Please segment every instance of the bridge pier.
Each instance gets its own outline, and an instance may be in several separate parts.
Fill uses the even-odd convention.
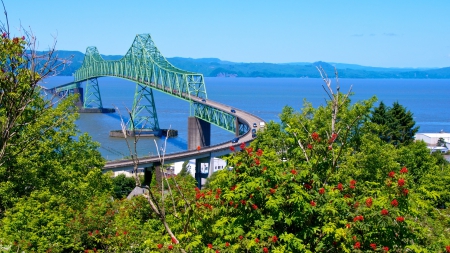
[[[154,98],[152,88],[145,85],[142,85],[137,82],[135,92],[132,110],[131,113],[131,120],[128,122],[127,129],[131,130],[138,129],[144,129],[156,131],[160,130]]]
[[[84,108],[103,108],[102,103],[100,91],[97,78],[86,79],[83,109]]]
[[[158,187],[162,186],[161,185],[161,177],[160,164],[155,162],[152,166],[148,167],[144,167],[144,181],[140,183],[142,184],[140,185],[136,185],[136,186],[133,190],[127,197],[127,199],[130,199],[136,196],[138,196],[146,193],[150,187],[153,178],[153,174],[155,174],[155,179]]]
[[[210,123],[196,117],[189,117],[188,120],[188,150],[194,150],[198,148],[198,147],[202,148],[203,147],[210,146],[211,132],[211,127]]]
[[[79,88],[74,88],[73,91],[74,94],[78,94],[79,97],[78,98],[77,102],[74,104],[78,107],[76,108],[81,108],[83,105],[84,98],[83,97],[83,88],[81,87],[77,87]]]
[[[83,105],[83,88],[78,86],[74,86],[76,87],[72,87],[69,89],[62,89],[58,91],[58,89],[57,88],[53,88],[49,90],[51,94],[54,94],[59,97],[62,98],[66,97],[70,95],[78,94],[78,99],[75,103],[75,105],[79,108],[81,108]]]
[[[235,130],[236,128],[235,132],[235,136],[238,137],[240,134],[240,124],[239,119],[240,118],[236,117],[235,124]]]

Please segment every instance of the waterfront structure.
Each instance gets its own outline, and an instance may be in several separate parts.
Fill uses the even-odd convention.
[[[427,145],[427,146],[430,150],[430,152],[439,152],[444,154],[448,152],[450,147],[450,133],[446,133],[442,131],[438,133],[417,133],[415,136],[415,140],[418,141],[424,141]]]
[[[417,133],[415,136],[415,140],[418,141],[422,140],[423,141],[429,145],[437,145],[438,141],[442,138],[447,145],[448,146],[450,147],[449,145],[450,143],[450,133],[447,133],[442,131],[438,133]]]

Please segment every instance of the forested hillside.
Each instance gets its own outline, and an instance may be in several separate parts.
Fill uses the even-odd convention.
[[[178,68],[185,70],[201,73],[207,77],[286,77],[309,78],[320,78],[316,66],[320,66],[330,73],[334,73],[335,66],[339,73],[340,77],[345,78],[450,78],[450,67],[446,68],[433,69],[391,68],[378,68],[349,64],[319,62],[309,63],[290,63],[284,64],[262,63],[238,63],[225,61],[215,58],[204,58],[198,59],[175,57],[166,59]],[[59,50],[58,55],[63,58],[73,55],[71,62],[64,70],[60,71],[59,75],[70,76],[81,66],[84,57],[83,53],[76,51],[69,51]],[[123,57],[116,55],[101,55],[106,60],[117,60]]]

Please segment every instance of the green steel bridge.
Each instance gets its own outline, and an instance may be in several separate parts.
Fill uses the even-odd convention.
[[[230,111],[222,111],[203,102],[207,99],[206,88],[202,74],[187,71],[177,68],[167,61],[155,45],[149,34],[142,34],[136,36],[129,50],[122,59],[114,61],[107,61],[102,58],[96,47],[88,47],[81,68],[75,72],[73,82],[56,87],[53,92],[62,93],[81,88],[82,83],[86,82],[83,97],[82,108],[103,108],[102,100],[97,78],[108,76],[121,78],[135,82],[136,87],[132,111],[133,122],[129,122],[128,130],[141,129],[149,129],[156,130],[160,129],[152,91],[156,90],[189,102],[191,115],[196,117],[233,133],[241,134],[249,130],[246,124],[236,124],[236,116]]]
[[[246,112],[208,99],[203,75],[179,69],[174,66],[165,59],[155,45],[149,34],[142,34],[136,36],[130,48],[121,60],[107,61],[102,58],[96,47],[88,47],[81,68],[75,72],[73,82],[53,88],[52,92],[56,94],[68,94],[81,91],[81,109],[103,109],[102,100],[97,78],[108,76],[122,78],[136,83],[136,87],[130,121],[127,126],[127,130],[160,130],[153,94],[153,91],[158,91],[189,102],[192,122],[187,123],[197,129],[188,129],[188,151],[168,155],[164,158],[166,163],[196,159],[200,162],[229,153],[229,147],[232,145],[237,147],[242,142],[249,143],[253,138],[250,129],[252,125],[263,121],[261,118]],[[210,147],[210,134],[208,129],[211,123],[225,130],[233,133],[241,139],[238,143],[227,142]],[[103,170],[118,170],[131,169],[134,164],[132,160],[108,161]],[[160,164],[159,157],[138,159],[140,166],[146,168]],[[200,179],[207,176],[200,175],[199,168],[196,168],[196,177],[200,184]],[[83,93],[82,85],[85,81],[85,88]],[[201,146],[201,150],[196,150],[197,146]],[[209,168],[214,168],[210,163]]]

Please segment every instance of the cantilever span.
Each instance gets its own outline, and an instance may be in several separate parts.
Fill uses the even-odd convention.
[[[179,69],[174,66],[165,59],[155,45],[149,34],[142,34],[136,36],[129,50],[122,59],[114,61],[105,61],[99,53],[96,47],[88,47],[85,56],[82,66],[75,73],[75,82],[79,82],[98,77],[105,76],[115,76],[131,80],[145,85],[149,85],[153,88],[177,97],[183,99],[190,101],[190,96],[202,98],[207,98],[206,87],[205,87],[203,75]]]
[[[207,98],[206,88],[203,75],[198,73],[182,70],[174,66],[164,58],[153,42],[149,34],[141,34],[136,36],[129,50],[122,59],[113,61],[107,61],[102,58],[96,47],[88,47],[85,56],[82,66],[74,74],[75,80],[71,83],[60,86],[54,90],[58,92],[81,87],[81,82],[86,82],[83,107],[88,108],[102,108],[100,91],[97,82],[97,78],[108,76],[116,77],[126,79],[134,82],[139,86],[139,90],[135,94],[135,100],[133,106],[133,118],[145,122],[155,121],[151,128],[158,128],[155,106],[153,99],[153,90],[159,91],[175,97],[189,102],[191,108],[190,112],[196,117],[233,133],[240,134],[247,132],[249,128],[246,124],[241,124],[235,115],[228,111],[217,109],[204,102]],[[143,108],[151,115],[143,119],[139,119],[140,115],[144,111]],[[147,99],[147,105],[141,105],[145,99]]]

